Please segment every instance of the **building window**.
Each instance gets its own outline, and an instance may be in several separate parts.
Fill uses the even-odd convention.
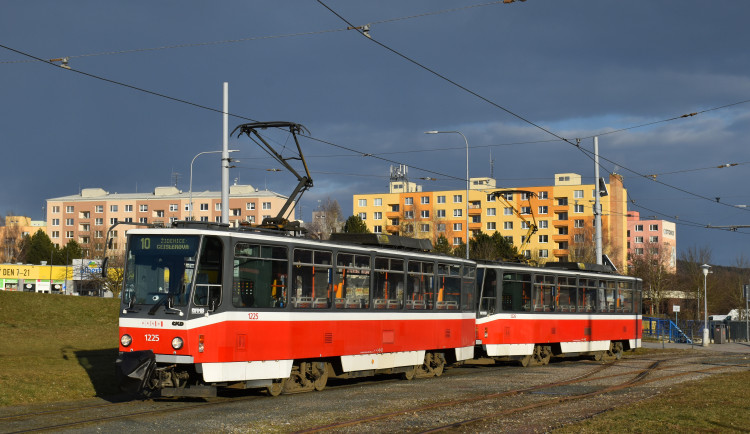
[[[413,205],[413,197],[406,197],[405,200],[405,205]]]
[[[255,216],[246,216],[246,221],[250,223],[255,223]]]
[[[461,231],[462,229],[462,223],[454,223],[453,226],[453,231]]]
[[[546,249],[540,249],[539,252],[539,257],[542,258],[548,258],[548,250]]]
[[[502,237],[509,243],[512,244],[513,242],[513,237],[511,236],[506,236]]]
[[[201,216],[200,219],[201,222],[208,222],[208,216]]]
[[[421,204],[428,204],[430,203],[429,196],[422,196],[421,199]]]
[[[54,226],[59,226],[60,224],[60,219],[56,218],[55,219],[51,219],[51,225]]]
[[[98,213],[103,213],[103,205],[96,205],[95,208],[95,212]]]
[[[60,213],[60,206],[52,206],[52,213]]]
[[[361,207],[366,207],[367,205],[367,200],[365,199],[359,199],[358,202],[358,206]]]
[[[234,216],[240,216],[241,214],[241,209],[239,208],[234,208],[236,209],[231,209],[231,215]]]
[[[531,207],[526,206],[522,206],[524,207],[521,207],[521,214],[527,215],[531,214]]]
[[[584,193],[583,190],[574,190],[574,198],[578,199],[582,199],[584,197]]]
[[[374,212],[373,215],[373,219],[376,220],[381,220],[382,218],[382,212]]]
[[[445,232],[446,228],[446,227],[445,223],[441,223],[437,224],[436,230],[439,232]]]
[[[496,214],[496,208],[487,208],[487,216],[495,216]]]
[[[566,226],[562,226],[557,228],[559,236],[560,235],[568,235],[568,227]]]
[[[556,198],[557,204],[559,206],[567,206],[568,204],[568,199],[567,197],[564,197],[560,198]]]
[[[73,226],[74,224],[74,219],[70,218],[71,219],[66,219],[66,221],[65,225],[68,226]]]
[[[504,210],[504,215],[513,215],[513,208],[511,207],[505,207]]]
[[[142,204],[139,207],[140,212],[147,212],[148,210],[148,205]]]
[[[638,255],[642,255],[644,253],[644,249],[642,248],[635,248],[634,251],[635,254]]]
[[[579,243],[583,243],[584,241],[584,235],[582,234],[574,234],[573,238],[574,242]]]
[[[412,211],[405,211],[404,214],[404,218],[407,219],[413,219],[414,217],[414,212]]]
[[[263,202],[262,205],[262,210],[271,210],[271,202]]]
[[[86,232],[90,231],[90,224],[81,224],[80,226],[80,230],[84,232]]]
[[[437,203],[441,204],[442,203],[446,203],[446,196],[442,195],[443,196],[437,196]]]
[[[453,202],[456,203],[462,203],[462,195],[454,195],[453,198]]]
[[[494,222],[487,222],[487,230],[496,230],[496,223]]]
[[[117,223],[118,221],[118,219],[116,218],[110,218],[109,223],[110,221],[110,225],[113,225]]]
[[[436,211],[437,218],[445,218],[446,216],[446,210],[442,209]]]
[[[59,238],[60,236],[60,232],[58,231],[52,231],[52,238]]]
[[[643,243],[644,239],[644,237],[642,236],[636,236],[634,240],[635,243]]]
[[[548,243],[548,235],[539,235],[539,243]]]
[[[575,204],[574,207],[574,212],[577,213],[583,213],[584,211],[584,205],[580,204]]]
[[[511,201],[513,200],[513,193],[501,193],[501,194],[506,200]]]
[[[164,210],[156,210],[155,213],[157,218],[163,218],[165,214]]]
[[[358,213],[359,218],[364,221],[367,217],[366,218],[366,213],[362,212],[360,213]]]
[[[546,220],[540,220],[538,223],[538,228],[540,229],[544,229],[548,228],[548,221]]]
[[[530,225],[530,223],[526,221],[522,221],[521,224],[521,228],[524,229],[529,229]]]
[[[461,245],[462,243],[462,238],[460,237],[454,237],[453,240],[453,245]]]
[[[246,210],[250,211],[255,210],[255,203],[253,202],[247,202],[246,205]]]
[[[487,194],[487,198],[486,201],[488,202],[492,202],[496,201],[496,196],[493,194]]]
[[[72,231],[66,231],[65,239],[70,239],[74,238],[74,232]]]
[[[561,221],[568,220],[568,213],[566,212],[560,212],[562,213],[557,213],[558,220],[563,220]]]
[[[382,226],[380,225],[375,225],[373,228],[373,232],[376,233],[382,233]]]
[[[538,192],[538,199],[543,200],[549,199],[548,198],[548,192],[546,191],[542,191]]]
[[[453,216],[456,217],[461,217],[462,215],[462,209],[454,209]]]
[[[649,238],[649,242],[654,243],[658,243],[659,241],[659,237],[657,236],[650,236]]]
[[[520,200],[524,201],[528,201],[530,197],[530,194],[526,192],[522,192],[521,194],[520,192]]]
[[[170,224],[176,222],[178,220],[177,217],[170,217],[169,220]]]
[[[372,201],[374,202],[374,206],[382,206],[382,198],[376,198]]]
[[[637,225],[635,225],[634,230],[637,232],[642,232],[643,230],[643,225],[641,224]]]
[[[652,224],[650,225],[649,226],[649,230],[652,231],[659,231],[658,224]]]
[[[215,218],[215,222],[217,223],[221,223],[221,216],[216,216]]]
[[[428,218],[430,217],[430,213],[429,210],[422,210],[420,213],[421,218]]]
[[[221,202],[217,202],[216,204],[215,202],[215,211],[221,211]]]
[[[421,224],[420,227],[420,231],[423,232],[429,232],[430,230],[430,225],[428,224]]]
[[[546,206],[539,206],[538,209],[538,213],[541,214],[547,214],[548,212],[548,207]]]
[[[513,228],[513,222],[507,221],[505,223],[504,221],[503,229],[506,230],[512,230]]]
[[[177,212],[179,209],[179,204],[170,204],[169,207],[169,211],[172,212]]]
[[[584,226],[584,220],[582,219],[578,219],[574,220],[574,227],[577,228],[583,228]]]
[[[147,224],[148,222],[148,218],[146,217],[140,217],[139,220],[140,224],[141,223]]]
[[[110,205],[110,212],[118,212],[118,205]]]
[[[79,217],[79,218],[84,219],[89,219],[90,217],[90,212],[88,211],[87,211],[80,212]]]
[[[74,213],[74,206],[66,206],[66,213]]]
[[[200,206],[200,211],[208,211],[209,204],[207,203],[201,203]]]
[[[133,212],[133,206],[132,204],[130,205],[124,205],[124,211],[127,212]]]

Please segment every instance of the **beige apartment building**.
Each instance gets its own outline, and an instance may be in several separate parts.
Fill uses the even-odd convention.
[[[47,232],[52,242],[61,248],[72,239],[81,245],[85,258],[98,258],[104,255],[107,232],[112,225],[119,222],[150,223],[167,225],[179,220],[193,220],[211,222],[221,222],[221,195],[220,191],[184,192],[174,187],[157,187],[152,193],[110,193],[100,188],[86,188],[76,195],[47,199]],[[249,223],[258,225],[266,217],[275,217],[287,201],[287,197],[271,191],[256,189],[249,185],[231,185],[229,191],[229,224]],[[114,249],[124,248],[125,232],[131,227],[122,224],[113,229]],[[294,220],[294,204],[291,205],[288,220]]]
[[[480,231],[491,235],[497,231],[518,247],[525,243],[531,224],[536,224],[538,231],[531,236],[521,253],[540,262],[582,260],[583,250],[594,248],[594,184],[583,184],[579,173],[556,173],[553,185],[506,188],[497,188],[493,178],[471,178],[468,199],[465,189],[423,192],[421,186],[408,181],[405,175],[406,169],[393,169],[388,192],[353,195],[353,213],[363,219],[372,232],[397,234],[430,239],[433,243],[443,234],[454,247],[465,242],[467,214],[470,236]],[[620,270],[625,270],[627,258],[627,201],[621,175],[609,175],[608,195],[601,197],[603,250]],[[493,192],[506,191],[501,198]]]

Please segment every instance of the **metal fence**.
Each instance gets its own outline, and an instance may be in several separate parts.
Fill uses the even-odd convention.
[[[642,323],[643,331],[643,337],[660,340],[665,340],[670,342],[687,343],[702,342],[702,337],[703,321],[686,320],[676,322],[670,319],[651,317],[643,317]],[[709,334],[710,338],[714,343],[723,342],[746,342],[748,339],[747,330],[745,321],[709,321]],[[720,336],[722,327],[724,330],[724,335]]]

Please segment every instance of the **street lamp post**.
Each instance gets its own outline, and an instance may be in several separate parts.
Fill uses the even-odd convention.
[[[458,134],[462,136],[465,142],[466,148],[466,199],[465,197],[466,205],[466,226],[465,230],[466,244],[466,259],[469,259],[469,181],[469,147],[467,138],[461,132],[457,131],[437,131],[434,130],[430,131],[426,131],[425,134],[453,133]]]
[[[701,265],[702,272],[704,276],[704,320],[703,337],[702,346],[707,347],[709,344],[708,316],[707,313],[707,276],[709,273],[710,265],[706,264]]]
[[[194,162],[198,156],[205,154],[218,153],[222,153],[222,150],[218,150],[216,151],[207,151],[201,152],[196,155],[193,158],[191,162],[190,169],[189,192],[189,220],[193,220],[193,210],[192,189],[193,167]],[[228,152],[237,152],[240,150],[228,150]]]

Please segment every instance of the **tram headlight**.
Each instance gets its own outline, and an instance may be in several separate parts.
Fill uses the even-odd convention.
[[[127,347],[131,345],[132,341],[131,335],[125,334],[121,336],[120,342],[123,347]]]
[[[182,348],[183,346],[183,342],[182,338],[178,337],[174,337],[172,341],[172,345],[173,349],[178,350]]]

